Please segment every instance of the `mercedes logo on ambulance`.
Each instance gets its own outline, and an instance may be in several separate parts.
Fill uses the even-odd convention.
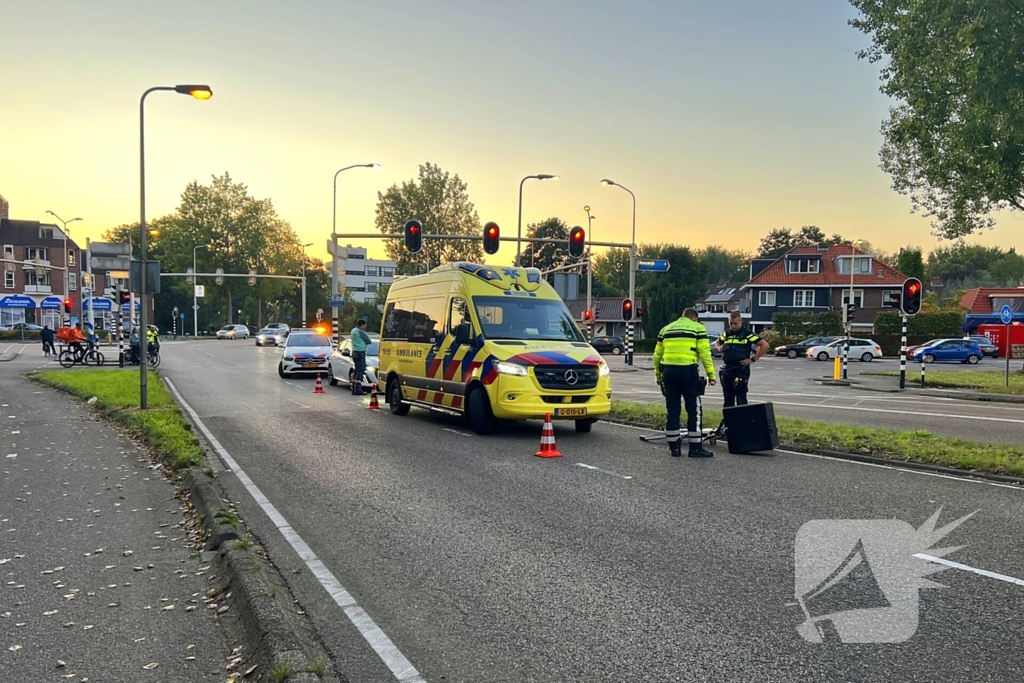
[[[565,383],[571,386],[578,384],[579,376],[575,370],[570,369],[565,372],[564,377]]]

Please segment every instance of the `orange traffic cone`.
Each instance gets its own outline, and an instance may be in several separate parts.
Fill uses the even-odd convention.
[[[325,393],[322,384],[321,378],[321,374],[318,373],[316,377],[316,383],[315,388],[313,392],[315,394],[321,394]]]
[[[371,388],[371,393],[370,402],[368,408],[370,410],[380,410],[380,408],[377,397],[377,385],[373,384]]]
[[[550,413],[546,415],[541,437],[540,450],[535,455],[536,457],[547,458],[552,458],[563,457],[556,447],[552,421]]]

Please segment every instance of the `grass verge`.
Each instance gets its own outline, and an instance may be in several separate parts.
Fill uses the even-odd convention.
[[[936,370],[928,369],[926,373],[926,385],[933,387],[964,389],[972,389],[988,393],[1024,395],[1024,373],[1011,367],[1009,386],[1005,385],[1005,367],[997,371],[967,370],[960,371]],[[899,376],[899,371],[869,371],[861,374],[885,376]]]
[[[81,369],[72,371],[47,371],[30,374],[29,378],[41,383],[70,393],[85,400],[96,397],[95,406],[111,419],[127,428],[138,437],[167,464],[177,470],[205,464],[204,452],[174,400],[155,372],[150,372],[148,383],[148,409],[144,411],[139,408],[139,373],[105,369]]]
[[[776,421],[780,443],[801,450],[834,451],[924,463],[972,471],[1018,476],[1024,476],[1024,447],[996,443],[976,442],[937,436],[923,430],[905,432],[809,421],[777,416]],[[659,430],[663,428],[667,410],[661,405],[614,400],[609,418],[644,425]],[[719,411],[704,410],[704,426],[717,426],[723,417]]]

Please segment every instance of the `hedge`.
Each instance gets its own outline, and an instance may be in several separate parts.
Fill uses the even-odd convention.
[[[908,335],[936,337],[958,337],[963,334],[962,327],[965,318],[963,314],[956,312],[935,312],[933,313],[922,313],[908,318]],[[902,323],[901,313],[894,311],[884,311],[877,315],[874,325],[875,332],[879,335],[901,335]]]

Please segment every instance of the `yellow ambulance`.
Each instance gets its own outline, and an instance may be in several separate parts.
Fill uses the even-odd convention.
[[[421,276],[396,277],[387,294],[380,334],[379,374],[392,414],[406,415],[412,406],[466,416],[472,429],[481,435],[494,432],[497,420],[543,419],[547,413],[557,420],[573,419],[578,432],[590,432],[593,421],[609,412],[612,391],[609,368],[583,335],[562,300],[536,269],[486,266],[462,261],[440,266]]]

